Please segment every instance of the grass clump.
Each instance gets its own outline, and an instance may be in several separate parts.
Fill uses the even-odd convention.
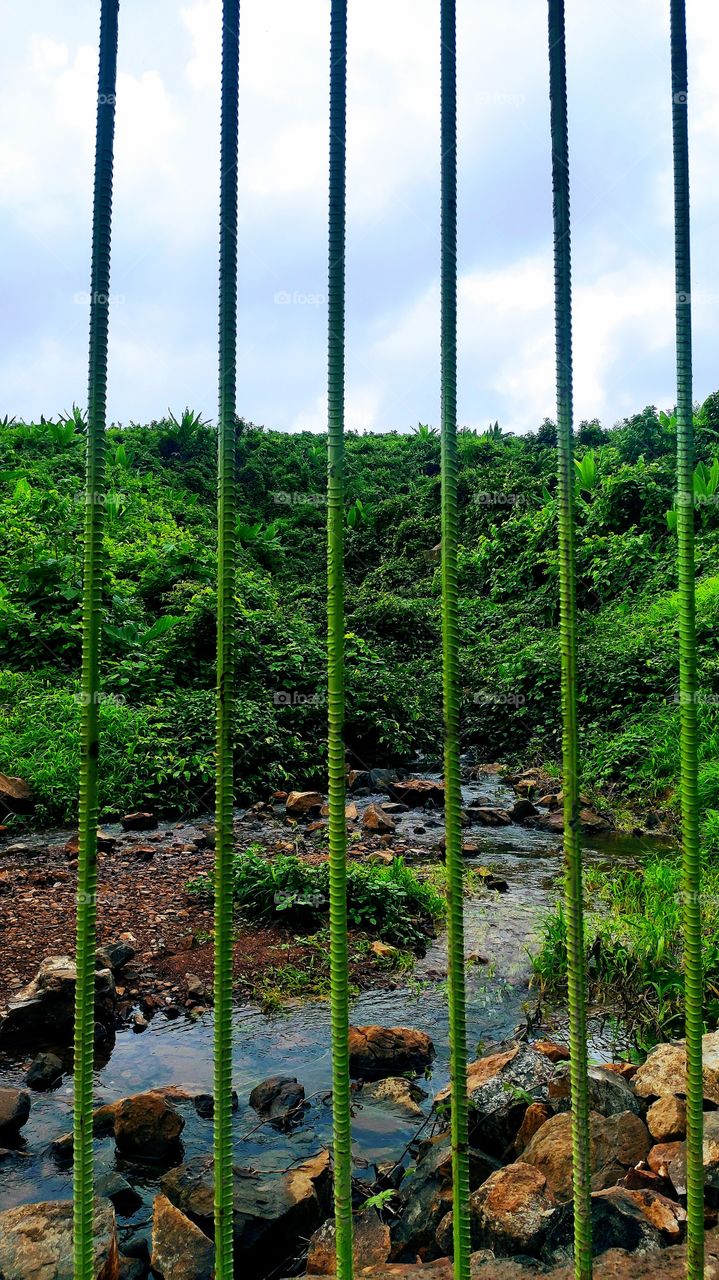
[[[435,923],[444,913],[444,901],[433,887],[419,879],[400,857],[387,866],[350,864],[347,869],[347,905],[349,926],[402,947],[421,948],[434,931]],[[256,844],[236,854],[233,866],[233,890],[236,909],[249,919],[265,923],[281,922],[298,929],[315,930],[325,921],[329,911],[329,868],[327,862],[315,867],[293,855],[277,854],[268,859]],[[215,895],[211,877],[202,876],[188,884],[188,890],[210,900]]]
[[[654,854],[640,867],[591,868],[586,875],[586,887],[591,903],[586,919],[586,955],[591,998],[612,1010],[641,1051],[662,1040],[684,1036],[684,995],[682,925],[684,898],[679,854]],[[702,906],[703,926],[704,1015],[707,1028],[714,1029],[719,1023],[719,811],[709,810],[704,821]],[[533,960],[534,980],[548,997],[565,997],[567,973],[566,924],[562,903],[545,920],[541,948]]]

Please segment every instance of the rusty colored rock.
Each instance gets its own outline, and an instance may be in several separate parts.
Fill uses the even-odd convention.
[[[214,1275],[215,1252],[213,1242],[204,1235],[197,1226],[169,1201],[165,1195],[160,1194],[155,1197],[153,1209],[152,1240],[152,1271],[166,1280],[211,1280]]]
[[[353,1256],[356,1271],[386,1262],[389,1256],[391,1244],[389,1227],[381,1221],[374,1210],[367,1210],[353,1219]],[[328,1219],[312,1236],[309,1243],[306,1266],[306,1275],[331,1275],[336,1273],[336,1240],[334,1219]]]
[[[646,1126],[639,1117],[629,1112],[606,1117],[590,1112],[591,1163],[592,1189],[598,1191],[614,1186],[626,1174],[627,1170],[646,1158],[651,1142]],[[540,1170],[545,1176],[551,1190],[559,1201],[569,1201],[572,1195],[572,1129],[570,1112],[562,1112],[545,1122],[523,1152],[522,1159]]]
[[[434,1060],[435,1052],[432,1040],[426,1033],[411,1028],[371,1026],[349,1027],[349,1043],[350,1073],[355,1077],[370,1079],[400,1075],[408,1071],[422,1072]]]
[[[672,1095],[659,1098],[649,1109],[645,1119],[651,1135],[657,1143],[667,1143],[683,1139],[686,1134],[687,1113],[685,1100]]]

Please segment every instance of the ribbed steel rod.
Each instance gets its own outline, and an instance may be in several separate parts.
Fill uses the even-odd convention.
[[[338,1280],[351,1280],[353,1265],[351,1124],[348,1033],[349,1013],[346,883],[346,851],[344,713],[345,701],[344,651],[344,419],[345,332],[346,122],[347,0],[331,0],[328,329],[328,745],[330,925],[334,1195],[337,1273]]]
[[[81,700],[81,755],[78,828],[79,834],[76,939],[76,977],[74,1051],[74,1091],[73,1248],[75,1280],[94,1280],[93,1214],[93,1087],[96,924],[100,661],[102,595],[106,404],[113,163],[119,0],[101,0],[92,244],[84,544]]]
[[[234,752],[235,662],[236,476],[235,442],[236,419],[238,152],[239,0],[223,0],[222,29],[221,141],[219,309],[218,526],[217,629],[217,704],[214,988],[214,1143],[216,1280],[230,1280],[233,1274],[232,1056],[233,863]]]
[[[688,134],[688,80],[685,0],[671,0],[671,71],[674,180],[677,395],[677,517],[679,601],[681,804],[682,822],[685,1006],[687,1063],[687,1273],[690,1280],[699,1280],[704,1274],[703,1076],[702,1069],[703,995],[701,920],[701,872],[697,778],[697,669],[696,652],[694,535],[691,275]]]
[[[463,880],[460,766],[460,704],[457,561],[458,528],[457,489],[457,109],[456,78],[456,0],[440,0],[441,129],[441,262],[441,549],[445,805],[446,872],[448,907],[448,973],[453,1201],[453,1247],[454,1273],[457,1280],[468,1280],[470,1273],[470,1236],[466,1020],[463,909]]]
[[[554,237],[556,366],[557,395],[561,669],[562,700],[565,886],[572,1106],[575,1274],[578,1280],[590,1280],[592,1273],[591,1185],[586,1013],[586,973],[579,805],[574,514],[572,318],[569,160],[564,0],[549,0],[549,48]]]

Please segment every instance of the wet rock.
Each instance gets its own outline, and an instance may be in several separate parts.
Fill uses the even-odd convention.
[[[423,1072],[435,1058],[434,1046],[430,1036],[423,1032],[411,1028],[371,1026],[349,1027],[349,1063],[351,1076],[372,1080],[387,1076],[395,1076],[410,1071]]]
[[[629,1111],[640,1114],[641,1108],[632,1088],[622,1077],[601,1067],[591,1066],[588,1071],[589,1093],[589,1105],[592,1110],[603,1116],[617,1115]],[[570,1109],[571,1099],[570,1062],[564,1062],[557,1066],[555,1076],[549,1087],[549,1099],[555,1110],[561,1111]]]
[[[527,798],[519,798],[508,812],[513,823],[520,823],[531,817],[536,816],[538,811],[534,804]]]
[[[0,1087],[0,1139],[4,1140],[17,1134],[29,1119],[31,1104],[31,1096],[28,1090],[9,1087]]]
[[[424,1258],[436,1258],[440,1251],[436,1236],[440,1222],[452,1208],[451,1136],[444,1134],[423,1144],[413,1173],[403,1181],[400,1194],[402,1207],[398,1218],[392,1227],[393,1257],[398,1257],[406,1253],[421,1253]],[[470,1189],[475,1190],[499,1168],[498,1160],[473,1147],[469,1153],[470,1177]]]
[[[193,1002],[198,1002],[204,1005],[212,1005],[214,1002],[214,992],[212,984],[207,982],[195,974],[187,973],[185,980],[185,985],[188,995]]]
[[[289,816],[296,817],[318,816],[321,812],[324,801],[323,797],[320,793],[312,791],[303,792],[291,791],[288,796],[286,802],[286,812]]]
[[[63,1064],[60,1058],[50,1052],[44,1052],[37,1055],[30,1067],[25,1078],[28,1086],[37,1092],[51,1089],[61,1081],[63,1074]]]
[[[502,1052],[489,1054],[469,1064],[467,1076],[470,1107],[470,1140],[474,1140],[491,1154],[503,1158],[511,1148],[517,1136],[528,1106],[533,1101],[548,1102],[548,1085],[554,1076],[555,1068],[548,1058],[527,1045],[514,1045]],[[435,1107],[448,1113],[450,1093],[448,1085],[435,1097]]]
[[[131,831],[156,829],[158,825],[158,820],[156,816],[149,812],[143,812],[139,811],[125,815],[121,819],[121,825],[124,831]]]
[[[471,1240],[473,1248],[489,1248],[497,1256],[536,1255],[541,1245],[552,1218],[556,1202],[544,1175],[530,1165],[517,1162],[495,1172],[472,1195],[470,1201]],[[438,1228],[437,1241],[442,1252],[452,1253],[453,1215],[450,1211]]]
[[[0,1213],[0,1275],[8,1280],[73,1280],[72,1201],[57,1201],[24,1205]],[[94,1215],[94,1280],[119,1280],[119,1260],[114,1211],[109,1201],[96,1200]]]
[[[467,812],[473,823],[478,823],[486,827],[506,826],[511,824],[512,819],[508,811],[498,807],[492,806],[476,806],[468,808]]]
[[[305,1088],[293,1077],[274,1076],[269,1078],[254,1087],[249,1097],[249,1104],[259,1115],[272,1121],[276,1127],[284,1128],[293,1123],[297,1123],[303,1117],[305,1098]]]
[[[178,1153],[180,1136],[184,1127],[184,1119],[165,1097],[149,1092],[128,1097],[113,1105],[114,1119],[114,1136],[118,1151],[127,1156],[155,1160],[164,1160],[175,1157]]]
[[[656,1143],[666,1143],[683,1139],[686,1134],[687,1113],[686,1102],[681,1098],[674,1096],[666,1096],[658,1099],[648,1110],[646,1120],[649,1131]]]
[[[389,1077],[366,1085],[362,1092],[362,1099],[372,1102],[389,1103],[398,1108],[411,1117],[421,1118],[424,1114],[419,1102],[427,1097],[427,1093],[413,1082],[403,1077]]]
[[[30,814],[34,808],[34,799],[30,786],[22,778],[0,774],[0,812],[4,818],[9,814]]]
[[[663,1248],[664,1241],[660,1231],[649,1222],[641,1207],[633,1200],[633,1194],[616,1187],[592,1195],[592,1250],[595,1257],[611,1249],[622,1249],[638,1254],[652,1253]],[[572,1203],[567,1203],[556,1211],[541,1250],[541,1258],[546,1264],[570,1263],[573,1257],[574,1214]]]
[[[547,1103],[533,1102],[527,1108],[514,1144],[514,1151],[519,1157],[534,1135],[553,1114],[551,1107]]]
[[[214,1115],[214,1098],[212,1094],[202,1092],[192,1094],[192,1103],[197,1114],[203,1119],[212,1119]],[[231,1096],[232,1102],[232,1111],[237,1112],[239,1108],[239,1100],[237,1092],[234,1089]],[[174,1095],[168,1091],[164,1096],[180,1096]]]
[[[331,1180],[329,1156],[325,1152],[281,1174],[267,1174],[235,1167],[234,1172],[234,1194],[233,1228],[236,1263],[244,1276],[257,1277],[280,1265],[294,1254],[300,1240],[309,1238],[325,1218],[329,1209]],[[207,1235],[214,1230],[214,1173],[212,1157],[196,1157],[171,1171],[160,1181],[163,1194]]]
[[[42,962],[35,978],[15,995],[8,1005],[6,1016],[0,1020],[0,1045],[7,1046],[17,1043],[28,1044],[70,1044],[73,1035],[76,971],[75,962],[66,956],[50,956]],[[108,969],[95,972],[95,1021],[102,1026],[113,1027],[116,1002],[115,984],[112,974]]]
[[[169,1201],[165,1195],[160,1194],[155,1199],[153,1209],[152,1250],[152,1271],[165,1280],[211,1280],[214,1275],[214,1244],[196,1225]]]
[[[532,1042],[532,1048],[548,1057],[550,1061],[556,1064],[562,1062],[568,1062],[570,1058],[570,1051],[568,1046],[547,1040],[537,1040]]]
[[[637,1071],[633,1083],[638,1097],[661,1097],[669,1095],[686,1096],[686,1050],[684,1041],[677,1044],[663,1044],[654,1049]],[[704,1096],[705,1100],[719,1106],[719,1031],[702,1037]]]
[[[101,1199],[105,1198],[111,1200],[119,1216],[130,1217],[140,1208],[143,1202],[142,1197],[122,1175],[115,1170],[96,1179],[95,1188],[97,1197]]]
[[[374,1210],[368,1210],[355,1217],[353,1223],[353,1254],[355,1270],[386,1262],[389,1256],[391,1244],[389,1227],[382,1223]],[[336,1273],[336,1259],[335,1255],[336,1237],[334,1219],[328,1219],[312,1236],[309,1243],[306,1266],[306,1275],[330,1275]]]
[[[643,1121],[631,1112],[605,1117],[591,1111],[590,1117],[591,1167],[592,1189],[596,1191],[613,1186],[626,1174],[627,1170],[646,1158],[651,1146],[650,1136]],[[522,1155],[523,1161],[539,1169],[547,1179],[550,1189],[559,1201],[566,1201],[572,1197],[572,1145],[571,1116],[569,1112],[562,1112],[548,1120],[529,1142]]]
[[[410,778],[405,780],[394,780],[391,784],[392,795],[400,802],[410,808],[418,808],[430,803],[440,807],[444,805],[445,788],[443,782],[422,778]]]
[[[371,804],[366,807],[362,816],[362,826],[367,830],[382,833],[388,833],[393,832],[396,828],[396,824],[393,818],[376,805]]]

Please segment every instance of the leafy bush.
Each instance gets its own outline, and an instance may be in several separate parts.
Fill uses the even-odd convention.
[[[444,913],[444,900],[431,885],[423,883],[399,856],[388,866],[350,864],[347,869],[347,907],[350,926],[401,946],[422,947],[433,931],[434,923]],[[263,856],[258,846],[250,846],[246,851],[235,854],[233,866],[233,890],[236,907],[249,919],[271,922],[284,921],[293,927],[311,932],[326,918],[329,910],[329,864],[314,866],[303,862],[296,856],[281,855]],[[214,897],[212,877],[202,876],[188,884],[189,891],[209,899]]]

